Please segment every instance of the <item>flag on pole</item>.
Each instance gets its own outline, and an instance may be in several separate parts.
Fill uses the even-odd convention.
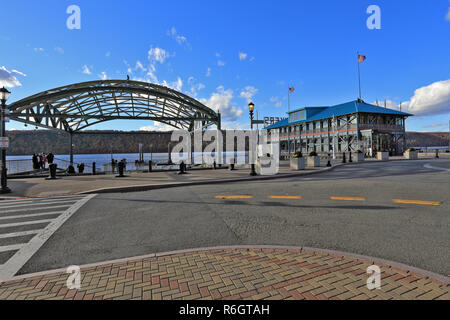
[[[362,55],[359,55],[358,53],[358,63],[362,63],[365,59],[366,61],[366,56]]]
[[[294,92],[295,88],[293,87],[289,87],[289,93],[290,93]]]

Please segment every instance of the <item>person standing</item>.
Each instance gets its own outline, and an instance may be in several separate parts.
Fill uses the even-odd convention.
[[[46,168],[47,158],[46,154],[44,152],[43,155],[43,169],[45,169]]]
[[[52,164],[53,164],[54,156],[51,151],[47,156],[47,160],[49,165]]]
[[[36,157],[35,153],[33,153],[32,158],[32,168],[35,169],[35,165]]]
[[[43,163],[44,165],[43,159],[43,155],[41,152],[38,156],[39,160],[38,165],[39,165],[39,169],[43,169]]]

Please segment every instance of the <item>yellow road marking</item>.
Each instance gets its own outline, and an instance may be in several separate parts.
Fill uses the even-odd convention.
[[[268,196],[268,198],[275,199],[300,199],[303,197],[299,196]]]
[[[339,197],[333,196],[329,198],[332,200],[338,200],[355,201],[365,201],[365,198],[361,197]]]
[[[410,204],[430,205],[438,206],[442,203],[436,201],[432,201],[414,200],[409,200],[397,199],[393,199],[393,201],[397,203]]]
[[[222,199],[249,199],[253,198],[253,196],[247,195],[227,195],[229,196],[222,195],[218,195],[220,196],[215,196],[215,198]]]

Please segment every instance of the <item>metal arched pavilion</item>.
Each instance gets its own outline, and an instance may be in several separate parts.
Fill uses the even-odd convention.
[[[91,126],[103,122],[113,120],[151,120],[161,122],[179,129],[185,129],[190,131],[194,130],[194,122],[201,122],[203,128],[215,124],[220,128],[220,115],[198,101],[184,94],[170,88],[150,83],[127,80],[102,80],[78,83],[44,91],[15,102],[9,105],[9,117],[13,120],[49,129],[63,130],[73,134]]]
[[[44,91],[12,103],[8,105],[9,113],[8,117],[12,120],[44,128],[67,131],[70,135],[70,162],[73,163],[72,134],[81,133],[83,129],[102,122],[114,120],[149,120],[161,122],[176,128],[192,131],[197,128],[204,128],[215,124],[220,131],[221,127],[221,118],[220,113],[216,112],[194,99],[182,93],[167,87],[150,83],[128,80],[101,80],[73,84]]]

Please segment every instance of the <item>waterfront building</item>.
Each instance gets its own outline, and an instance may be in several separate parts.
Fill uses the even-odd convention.
[[[265,127],[269,131],[278,129],[281,155],[291,154],[297,151],[308,153],[312,151],[319,153],[331,153],[335,147],[336,152],[343,152],[360,150],[370,157],[374,151],[389,151],[391,155],[398,155],[403,153],[406,147],[405,128],[405,121],[411,114],[366,103],[362,99],[333,106],[305,107],[290,111],[286,119]]]

